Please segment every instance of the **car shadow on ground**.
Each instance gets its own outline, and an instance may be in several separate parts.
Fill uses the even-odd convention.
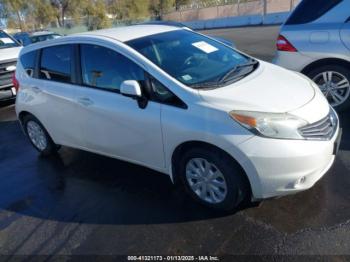
[[[217,211],[206,208],[198,204],[188,197],[182,189],[173,185],[167,176],[143,167],[114,159],[82,151],[64,147],[60,149],[57,155],[46,158],[40,157],[24,136],[17,121],[0,122],[0,208],[18,214],[57,221],[98,224],[147,224],[178,223],[191,221],[212,219],[233,214],[243,209],[248,209],[257,205],[255,204],[244,205],[230,213]],[[349,142],[350,126],[347,120],[347,114],[342,114],[343,138],[340,148],[346,151],[350,150]],[[4,221],[0,221],[0,225],[6,222],[9,218]]]
[[[100,224],[135,224],[174,223],[215,218],[232,214],[243,208],[248,208],[257,204],[247,204],[230,213],[211,210],[192,201],[182,189],[173,185],[168,176],[164,175],[143,167],[114,159],[82,151],[64,147],[60,149],[57,155],[49,157],[40,157],[27,140],[20,129],[18,122],[14,121],[0,122],[0,180],[0,208],[24,215],[59,221],[70,222]]]

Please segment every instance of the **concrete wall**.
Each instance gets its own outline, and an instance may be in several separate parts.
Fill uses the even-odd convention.
[[[263,1],[259,0],[238,4],[227,5],[185,10],[173,12],[166,14],[162,15],[162,20],[171,20],[184,22],[189,21],[207,20],[212,19],[223,18],[237,16],[243,16],[259,14],[263,14]],[[291,7],[296,6],[301,0],[267,0],[267,13],[274,13],[289,12]]]
[[[230,27],[248,26],[267,25],[277,24],[281,24],[286,20],[290,13],[291,12],[282,12],[280,13],[276,13],[268,14],[264,17],[261,15],[251,15],[231,17],[218,18],[205,20],[197,20],[184,22],[182,23],[195,30],[199,30]]]

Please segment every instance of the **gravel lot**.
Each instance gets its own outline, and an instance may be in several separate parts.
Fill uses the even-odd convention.
[[[0,254],[11,255],[86,255],[167,254],[188,255],[263,254],[350,255],[350,137],[350,125],[347,112],[341,115],[344,131],[344,138],[335,164],[325,177],[312,189],[299,194],[263,202],[259,207],[247,207],[232,214],[213,212],[195,204],[179,189],[174,188],[167,177],[147,169],[116,160],[68,148],[62,148],[57,156],[49,158],[40,158],[23,135],[15,118],[13,105],[0,110]],[[270,60],[274,52],[274,43],[278,33],[278,27],[246,28],[212,30],[205,33],[232,39],[241,50],[265,60]],[[328,257],[329,260],[345,261],[346,257]],[[299,258],[309,260],[308,256]]]

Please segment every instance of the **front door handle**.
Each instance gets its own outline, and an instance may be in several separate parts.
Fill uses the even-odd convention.
[[[33,86],[31,87],[34,92],[37,93],[41,92],[41,89],[40,88],[36,86]]]
[[[93,102],[90,98],[86,97],[82,97],[77,99],[78,103],[84,106],[89,106],[93,104]]]

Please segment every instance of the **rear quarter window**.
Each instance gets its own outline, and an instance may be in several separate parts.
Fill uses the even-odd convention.
[[[35,65],[36,63],[37,51],[34,51],[23,54],[20,58],[20,61],[24,69],[28,76],[33,77],[34,75]]]
[[[71,83],[72,78],[71,75],[72,48],[71,45],[59,45],[55,46],[49,47],[42,49],[41,57],[40,70],[40,78],[42,79],[60,82],[67,83]]]
[[[344,1],[342,0],[303,0],[297,7],[290,17],[289,18],[286,23],[286,25],[290,25],[303,24],[310,23],[318,19],[340,3]]]

